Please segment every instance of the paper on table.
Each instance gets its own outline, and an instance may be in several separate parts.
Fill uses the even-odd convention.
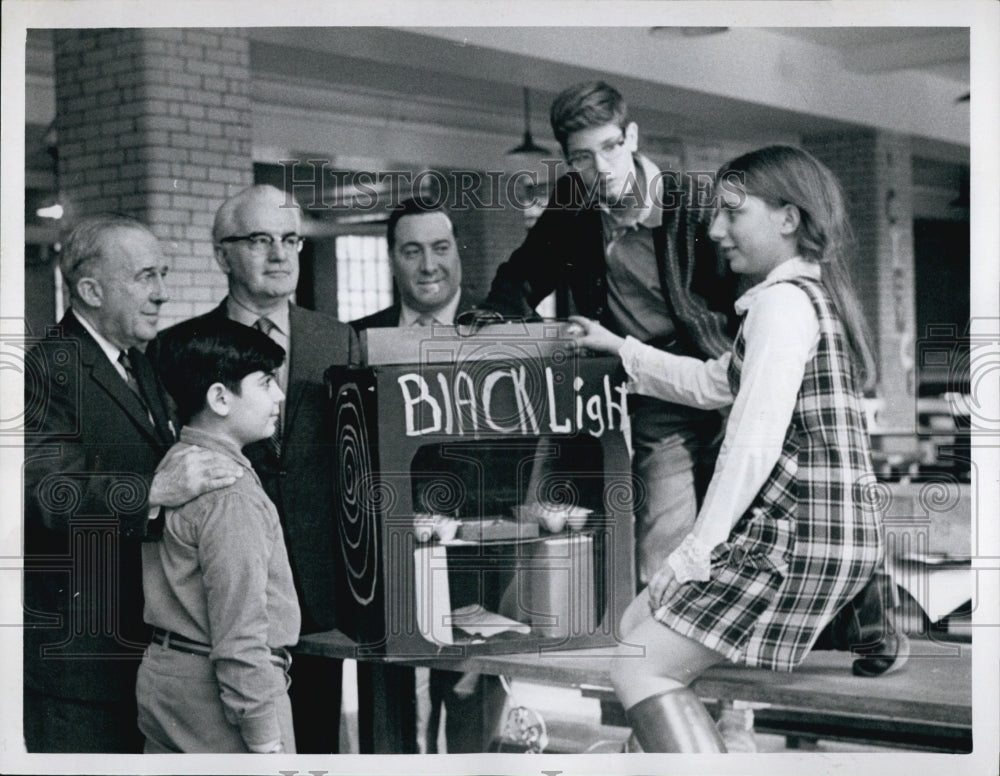
[[[933,624],[972,598],[972,571],[968,568],[941,568],[910,559],[905,562],[900,562],[895,559],[888,559],[889,574],[894,581],[911,595],[924,611]]]
[[[433,643],[440,644],[452,644],[454,640],[448,619],[451,606],[448,578],[447,554],[444,548],[431,545],[421,545],[414,548],[414,588],[417,625],[422,636]]]
[[[480,635],[486,637],[507,631],[525,634],[530,633],[531,629],[528,625],[487,610],[479,604],[471,604],[454,610],[450,618],[450,624],[456,626],[473,635]]]

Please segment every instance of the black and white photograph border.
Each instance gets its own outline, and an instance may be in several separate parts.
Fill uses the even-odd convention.
[[[913,772],[996,774],[1000,742],[1000,514],[1000,239],[1000,158],[997,141],[1000,111],[1000,4],[986,0],[802,1],[544,0],[492,2],[469,0],[248,3],[225,1],[4,0],[2,7],[2,210],[0,224],[0,341],[15,344],[0,350],[0,719],[0,773],[9,774],[539,774],[798,774]],[[27,209],[56,203],[26,201],[26,127],[55,108],[54,87],[31,67],[29,29],[104,28],[251,28],[262,32],[259,50],[272,57],[302,34],[307,48],[334,57],[355,55],[321,40],[325,28],[364,28],[353,45],[401,44],[400,51],[370,59],[400,66],[419,53],[420,38],[461,49],[460,62],[480,61],[468,75],[482,79],[493,64],[496,80],[517,97],[510,117],[487,127],[489,106],[468,118],[459,141],[440,165],[458,169],[503,169],[505,151],[521,137],[521,88],[537,90],[530,118],[525,100],[525,134],[532,119],[535,143],[553,150],[557,146],[547,126],[547,104],[558,90],[576,81],[599,77],[641,95],[636,112],[651,154],[663,161],[710,172],[731,156],[770,141],[788,141],[801,133],[805,116],[827,129],[847,124],[912,135],[932,147],[968,150],[966,190],[971,248],[969,319],[966,329],[943,334],[971,342],[972,573],[974,579],[973,752],[965,754],[876,751],[786,751],[748,755],[565,754],[387,755],[47,755],[26,753],[22,731],[22,442],[16,428],[24,417],[22,351],[37,311],[25,309]],[[434,126],[434,110],[457,115],[470,100],[435,99],[414,119],[397,112],[380,127],[349,119],[331,127],[329,97],[361,99],[341,80],[325,93],[320,70],[294,98],[318,110],[289,109],[302,124],[289,141],[269,129],[278,106],[286,105],[278,78],[254,86],[265,109],[252,139],[254,160],[307,162],[331,158],[338,132],[393,136],[416,130],[424,143],[443,128]],[[919,27],[969,33],[968,76],[962,88],[962,65],[946,56],[948,34],[931,38],[922,52],[890,35],[878,39],[872,30]],[[173,295],[170,324],[206,309],[208,299],[195,292]],[[894,332],[904,366],[895,378],[905,381],[924,331]],[[362,170],[377,157],[372,140],[356,144],[365,151],[340,162]],[[494,268],[516,245],[488,246]],[[423,65],[441,74],[439,93],[449,81],[448,67],[430,60]],[[797,73],[809,73],[810,89],[787,89]],[[298,65],[288,61],[270,64],[290,78]],[[914,406],[886,408],[912,421]],[[693,43],[709,46],[710,55],[689,56]],[[650,106],[657,94],[678,100],[674,105]],[[394,93],[388,88],[378,99],[391,111]],[[217,280],[211,295],[213,305],[226,291]],[[717,135],[700,127],[710,120],[720,128]],[[887,197],[885,217],[891,219],[893,204]],[[725,140],[745,138],[746,148]],[[950,70],[934,69],[945,58]]]

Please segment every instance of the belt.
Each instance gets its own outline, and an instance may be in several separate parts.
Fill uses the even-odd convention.
[[[208,657],[211,651],[211,645],[193,640],[176,633],[154,627],[151,642],[180,652]],[[280,648],[269,647],[272,662],[281,667],[286,667],[290,660],[287,650]]]

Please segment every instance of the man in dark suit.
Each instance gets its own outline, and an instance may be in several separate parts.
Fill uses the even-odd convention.
[[[398,301],[386,308],[350,323],[359,332],[369,328],[442,324],[451,325],[457,315],[473,307],[462,297],[462,265],[450,218],[439,202],[428,198],[406,199],[391,212],[387,225],[387,239],[393,276],[398,294]]]
[[[216,260],[228,279],[228,297],[203,317],[226,317],[262,330],[284,347],[289,356],[277,375],[286,396],[274,438],[257,442],[244,449],[281,518],[301,609],[303,635],[335,628],[334,565],[340,556],[336,534],[332,443],[328,432],[324,372],[331,365],[358,362],[357,337],[350,327],[326,315],[299,307],[290,301],[299,281],[300,211],[286,201],[285,194],[273,186],[257,185],[245,189],[223,203],[215,217],[213,233]],[[343,661],[296,655],[291,670],[290,694],[298,753],[338,753]]]
[[[470,308],[461,290],[462,264],[451,220],[440,202],[426,198],[407,199],[391,212],[387,225],[387,239],[393,275],[400,300],[391,306],[350,323],[359,332],[368,328],[405,326],[452,325],[457,315]],[[504,699],[502,687],[495,677],[438,670],[424,671],[404,668],[359,666],[359,684],[385,691],[400,699],[400,725],[422,739],[417,750],[438,753],[437,741],[442,707],[445,711],[447,753],[486,752],[495,734]],[[429,697],[429,709],[426,724],[414,724],[413,708],[417,703],[414,693],[415,680],[419,696],[426,680]],[[406,748],[415,748],[415,742],[406,741]]]
[[[135,676],[149,634],[144,625],[140,548],[143,538],[156,533],[160,507],[180,505],[205,492],[234,482],[239,469],[222,456],[196,449],[164,457],[173,442],[174,426],[159,382],[141,349],[156,336],[160,306],[169,299],[163,280],[168,268],[155,236],[141,223],[125,216],[95,216],[80,221],[66,242],[59,263],[70,292],[71,310],[28,355],[25,379],[24,554],[24,736],[29,752],[142,752],[142,737],[136,725]]]

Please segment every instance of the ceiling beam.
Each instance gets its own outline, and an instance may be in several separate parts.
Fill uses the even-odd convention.
[[[968,28],[958,28],[953,31],[941,32],[934,34],[884,42],[876,45],[866,45],[850,47],[843,50],[842,58],[845,68],[857,73],[876,73],[947,64],[969,63],[970,35]]]

